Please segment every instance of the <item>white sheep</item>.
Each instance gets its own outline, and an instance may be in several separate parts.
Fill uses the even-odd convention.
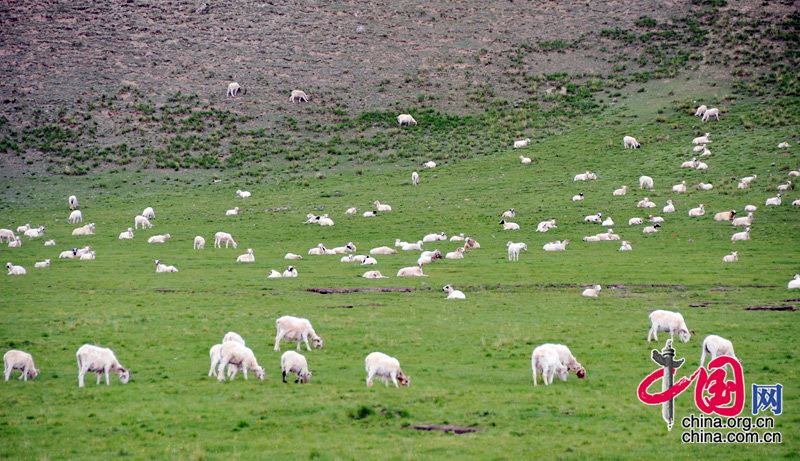
[[[27,273],[26,269],[22,266],[14,265],[10,262],[6,263],[6,267],[8,271],[7,275],[26,275]]]
[[[708,121],[711,117],[713,117],[718,121],[719,121],[719,117],[720,111],[718,108],[708,108],[704,113],[702,117],[702,121],[704,122]]]
[[[205,243],[205,239],[201,236],[197,236],[194,238],[193,245],[193,249],[197,250],[204,249]]]
[[[710,134],[711,133],[706,133],[701,137],[697,137],[692,140],[692,144],[695,145],[703,144],[707,144],[711,142],[709,138]]]
[[[540,222],[537,226],[537,232],[546,232],[551,229],[557,228],[556,224],[556,220],[554,218],[552,219],[547,220]]]
[[[470,237],[466,237],[464,245],[463,248],[466,250],[474,249],[478,249],[482,247],[481,246],[479,242],[478,242],[474,239]]]
[[[357,214],[358,210],[359,209],[355,207],[351,207],[346,210],[345,214],[349,215],[353,215]]]
[[[596,180],[597,178],[596,174],[592,172],[588,171],[584,173],[575,175],[573,180],[576,181],[583,181]]]
[[[397,273],[397,277],[422,277],[427,276],[423,272],[421,267],[417,266],[413,266],[409,267],[404,267],[400,269]]]
[[[298,272],[294,266],[288,266],[288,267],[281,275],[282,278],[294,278],[298,277]]]
[[[436,162],[432,161],[428,161],[426,162],[421,165],[425,168],[432,169],[436,167],[437,166]]]
[[[40,226],[36,228],[30,228],[24,231],[23,234],[27,237],[32,238],[30,239],[42,237],[44,234],[45,228],[44,226]]]
[[[705,150],[707,146],[703,145],[697,145],[692,148],[693,152],[701,152]]]
[[[380,271],[374,270],[370,271],[366,271],[362,276],[364,278],[370,279],[374,279],[389,278],[387,277],[382,275]]]
[[[709,150],[707,146],[703,145],[703,148],[700,156],[703,157],[707,157],[711,155],[711,151]]]
[[[45,268],[50,267],[50,259],[46,259],[43,261],[39,261],[35,263],[34,268]]]
[[[450,284],[443,286],[442,291],[449,293],[446,299],[465,299],[465,295],[462,291],[454,289]]]
[[[77,248],[73,248],[73,249],[62,251],[59,255],[59,259],[73,259],[77,257]]]
[[[598,224],[602,224],[602,213],[599,212],[593,215],[589,215],[585,216],[584,221],[584,222]]]
[[[459,234],[451,236],[449,240],[450,242],[463,241],[465,240],[465,236],[464,233],[459,233]]]
[[[317,246],[312,248],[308,250],[307,254],[310,255],[325,255],[328,251],[326,247],[321,243],[320,242]]]
[[[785,149],[790,147],[790,144],[787,142],[780,142],[777,147],[780,148]]]
[[[562,344],[543,344],[534,349],[532,353],[532,368],[534,381],[534,385],[537,385],[536,380],[536,372],[541,370],[539,363],[541,358],[545,355],[555,354],[560,365],[564,367],[566,372],[560,372],[559,377],[562,381],[566,381],[568,371],[575,371],[578,378],[583,379],[586,375],[586,370],[577,360],[567,346]],[[551,356],[547,361],[553,361]],[[554,361],[550,364],[556,366]],[[552,383],[552,379],[548,380]]]
[[[663,207],[662,212],[665,213],[673,213],[676,211],[673,203],[672,200],[667,200],[666,205]]]
[[[447,235],[443,232],[439,232],[441,233],[433,233],[425,235],[422,240],[425,243],[433,242],[438,241],[446,241],[447,239]]]
[[[713,361],[716,357],[723,356],[736,357],[733,348],[732,342],[724,338],[717,335],[708,335],[704,340],[701,349],[700,367],[704,367],[705,363],[706,353],[710,354],[710,361]]]
[[[420,240],[415,243],[411,243],[405,242],[401,245],[401,250],[406,251],[422,251],[423,242]]]
[[[309,383],[312,374],[308,367],[306,358],[302,355],[294,351],[287,351],[281,355],[281,363],[282,379],[283,383],[287,383],[286,377],[288,373],[294,373],[296,377],[295,383]]]
[[[573,196],[571,200],[574,202],[579,201],[583,201],[585,197],[584,196],[584,192],[583,194],[582,192],[578,194]]]
[[[753,212],[757,211],[757,207],[755,205],[749,204],[744,207],[745,212],[746,211],[749,212]]]
[[[664,223],[665,221],[663,217],[649,215],[648,220],[651,223]]]
[[[209,371],[208,376],[213,377],[217,377],[217,367],[221,359],[221,354],[222,344],[221,343],[212,346],[209,351],[210,363],[210,367]],[[228,366],[228,378],[231,378],[237,365],[229,363]]]
[[[713,185],[709,183],[701,182],[697,185],[697,188],[704,191],[708,191],[713,189]]]
[[[143,229],[147,228],[148,229],[153,227],[152,223],[149,220],[149,219],[141,215],[137,215],[134,220],[134,229],[138,229],[141,225],[142,230]]]
[[[754,217],[753,212],[748,212],[747,216],[741,216],[734,218],[731,222],[734,227],[749,226],[751,225]]]
[[[247,345],[243,337],[237,333],[232,331],[229,331],[224,335],[222,339],[222,343],[228,342],[231,341],[237,342],[243,345]]]
[[[299,260],[303,259],[301,255],[296,254],[289,252],[284,256],[285,261],[286,260]]]
[[[744,177],[740,179],[740,181],[748,184],[748,185],[752,183],[756,178],[757,180],[757,175],[754,174],[754,175]]]
[[[784,192],[788,191],[791,187],[792,183],[791,181],[787,181],[786,183],[781,184],[777,187],[777,191],[780,192]]]
[[[378,263],[376,259],[370,256],[368,256],[364,258],[364,259],[361,263],[361,265],[377,265]]]
[[[308,96],[304,91],[300,90],[292,90],[289,98],[289,102],[298,103],[304,102],[308,102],[309,101],[309,97]]]
[[[696,158],[693,158],[689,161],[685,161],[681,164],[680,168],[686,168],[693,169],[697,167],[698,162]]]
[[[527,156],[520,155],[519,157],[521,164],[526,165],[526,164],[530,164],[532,163],[532,159],[529,157],[525,157]]]
[[[106,385],[110,385],[109,373],[114,371],[118,375],[120,382],[124,384],[128,383],[130,379],[130,371],[122,366],[111,349],[98,347],[94,345],[84,344],[77,350],[76,355],[78,367],[78,386],[84,388],[84,377],[87,372],[95,372],[97,375],[97,383],[99,386],[102,375],[105,374]]]
[[[655,208],[656,204],[653,202],[647,197],[644,198],[638,202],[636,206],[639,208]]]
[[[623,241],[622,240],[621,245],[618,251],[622,251],[620,252],[627,251],[632,251],[632,247],[630,242],[628,241]]]
[[[730,263],[737,262],[738,260],[738,252],[734,251],[729,254],[724,256],[723,255],[722,261],[725,263]]]
[[[518,261],[520,252],[523,251],[527,252],[528,248],[526,244],[522,242],[516,243],[509,241],[508,240],[507,245],[508,260],[513,261]]]
[[[706,111],[707,110],[707,106],[705,105],[700,105],[697,109],[694,115],[701,118]]]
[[[715,214],[714,219],[714,221],[732,221],[736,215],[736,211],[734,210],[728,210],[730,211],[726,211],[720,212]]]
[[[282,278],[282,276],[281,272],[275,271],[277,270],[272,269],[267,276],[267,278]]]
[[[644,234],[648,234],[657,233],[658,232],[661,225],[659,224],[655,224],[652,226],[647,226],[643,228],[643,232]]]
[[[399,126],[403,126],[406,125],[411,126],[411,125],[415,126],[417,125],[417,121],[409,114],[401,114],[397,116],[397,121]]]
[[[396,250],[390,247],[386,246],[380,246],[382,247],[377,247],[370,250],[369,253],[371,255],[387,255],[396,254],[397,252]]]
[[[362,214],[363,217],[368,218],[374,217],[378,216],[378,211],[367,211]]]
[[[447,252],[445,256],[445,259],[453,260],[460,259],[464,259],[465,248],[461,247],[457,247],[455,251],[451,252]]]
[[[390,378],[396,388],[401,385],[406,387],[410,385],[410,380],[408,376],[404,374],[397,359],[380,352],[371,352],[365,359],[365,366],[367,374],[366,383],[367,387],[372,387],[373,380],[376,376],[382,380],[387,387]]]
[[[229,368],[229,380],[235,379],[236,373],[241,369],[245,379],[248,379],[248,370],[252,370],[257,378],[262,381],[265,377],[264,369],[259,365],[255,356],[252,350],[239,342],[234,341],[222,342],[220,350],[220,359],[216,373],[218,381],[224,381],[226,377],[224,371],[226,366],[235,365],[235,368]]]
[[[697,161],[694,168],[697,170],[703,171],[708,170],[708,166],[705,162],[699,161]]]
[[[68,218],[68,223],[71,224],[76,224],[83,221],[83,216],[81,210],[73,210],[70,214]]]
[[[514,141],[513,146],[514,149],[522,148],[527,146],[529,145],[531,141],[529,138],[524,138],[526,139],[518,140]]]
[[[175,266],[163,264],[160,260],[156,259],[158,260],[154,260],[155,268],[155,272],[158,273],[174,273],[179,272],[177,268]]]
[[[249,191],[237,190],[236,193],[236,195],[243,199],[251,197],[251,193]]]
[[[35,367],[32,355],[23,351],[12,349],[5,353],[3,357],[4,367],[4,380],[8,382],[14,369],[22,371],[19,379],[25,381],[36,378],[40,372]]]
[[[614,196],[624,196],[627,194],[628,186],[624,185],[620,187],[622,188],[615,189],[612,194]]]
[[[153,208],[151,207],[146,207],[141,214],[143,216],[149,219],[154,219],[155,217],[155,213]]]
[[[672,188],[672,192],[680,193],[684,193],[687,191],[686,182],[687,181],[683,181],[679,184],[673,185]]]
[[[121,232],[118,237],[119,240],[129,240],[134,238],[134,234],[133,229],[129,227],[126,231]]]
[[[230,233],[222,232],[216,232],[215,235],[214,248],[221,248],[223,243],[225,244],[225,248],[228,248],[229,244],[233,246],[234,250],[239,246],[235,241]]]
[[[570,240],[564,240],[562,241],[558,241],[546,243],[543,247],[544,251],[552,252],[559,251],[565,251],[568,244]]]
[[[765,206],[778,206],[782,204],[781,194],[778,194],[774,197],[768,198],[765,202]]]
[[[276,320],[276,329],[277,331],[274,346],[274,351],[280,351],[280,340],[295,341],[297,350],[300,350],[301,341],[305,344],[307,350],[312,351],[309,342],[310,338],[315,348],[320,349],[323,347],[323,341],[321,337],[317,335],[309,319],[290,316],[282,316]]]
[[[731,242],[751,240],[750,239],[750,232],[751,228],[747,227],[744,231],[735,233],[731,236]]]
[[[70,210],[73,210],[79,208],[79,203],[77,197],[74,195],[72,195],[68,197],[68,202]]]
[[[590,288],[587,288],[583,290],[581,295],[584,297],[597,298],[599,297],[599,294],[602,288],[601,285],[595,285]]]
[[[319,226],[327,227],[334,226],[334,221],[326,214],[327,215],[323,215],[318,221]]]
[[[520,226],[516,223],[511,222],[507,222],[504,220],[502,220],[498,223],[503,226],[502,227],[503,230],[520,230]]]
[[[798,170],[793,170],[788,173],[788,176],[791,177],[800,177],[800,169],[796,169]]]
[[[379,201],[377,200],[373,202],[373,203],[375,207],[378,212],[390,212],[392,211],[392,207],[387,204],[383,204]]]
[[[787,287],[789,289],[800,289],[800,274],[795,274],[794,278],[789,281]]]
[[[537,379],[537,372],[541,373],[543,383],[547,386],[551,384],[556,374],[562,381],[566,381],[568,374],[567,367],[560,362],[558,354],[555,350],[543,346],[538,347],[532,352],[531,359],[531,363],[534,386],[538,386]]]
[[[418,185],[420,181],[420,177],[418,173],[419,172],[413,171],[411,175],[411,181],[413,186],[417,186]]]
[[[652,340],[658,341],[657,332],[661,331],[670,333],[670,337],[673,338],[674,333],[678,333],[680,340],[685,343],[690,340],[691,334],[685,322],[683,317],[680,313],[663,310],[654,310],[649,315],[649,319],[651,323],[651,327],[648,333],[648,343]]]
[[[246,90],[245,90],[236,82],[232,82],[228,84],[226,96],[229,97],[234,97],[238,95],[240,91],[241,91],[243,95],[245,94]]]
[[[640,176],[639,181],[640,189],[653,189],[654,187],[654,182],[652,177],[647,176],[643,175],[644,176]]]
[[[168,232],[167,234],[157,235],[152,236],[148,238],[147,243],[152,244],[161,244],[165,243],[172,238],[171,237],[171,236]]]
[[[704,206],[703,204],[699,204],[698,207],[693,208],[688,211],[688,216],[691,217],[699,217],[705,215],[705,211]]]
[[[80,255],[80,260],[94,260],[96,259],[96,255],[95,251],[90,251]]]
[[[623,144],[625,149],[638,149],[640,146],[640,144],[634,137],[630,136],[624,136],[623,139]]]
[[[516,216],[516,212],[515,208],[509,208],[509,209],[503,212],[501,216],[504,219],[510,219],[515,217]]]
[[[20,248],[22,245],[22,240],[19,236],[15,236],[13,240],[9,241],[8,246],[10,248]]]
[[[794,206],[800,206],[800,199],[797,199],[793,201],[791,205]]]
[[[251,263],[255,262],[255,258],[254,256],[253,249],[252,248],[248,248],[246,253],[238,256],[236,260],[236,262],[245,263]]]
[[[226,210],[225,215],[226,216],[235,216],[239,215],[239,212],[240,208],[238,207],[234,207],[236,208]]]

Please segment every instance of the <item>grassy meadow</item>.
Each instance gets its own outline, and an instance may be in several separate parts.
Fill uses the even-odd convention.
[[[410,186],[410,173],[430,157],[424,151],[394,164],[353,167],[299,180],[275,176],[258,180],[227,170],[215,184],[209,173],[112,170],[79,177],[42,177],[8,180],[0,198],[1,228],[29,223],[47,226],[45,239],[24,242],[22,248],[0,248],[4,260],[26,266],[29,275],[0,279],[0,337],[4,349],[17,348],[32,353],[42,374],[32,382],[4,382],[0,392],[0,459],[481,459],[590,459],[699,458],[771,459],[800,457],[798,404],[797,312],[746,311],[749,306],[799,304],[785,284],[799,270],[800,209],[790,205],[800,194],[792,189],[779,208],[762,206],[798,163],[796,127],[775,120],[798,120],[796,99],[776,115],[758,100],[731,100],[721,121],[703,124],[686,110],[697,99],[713,104],[727,96],[724,89],[688,87],[676,82],[654,82],[599,114],[578,118],[556,134],[536,137],[529,148],[457,161],[437,154],[438,168],[421,171],[421,186]],[[636,397],[637,383],[654,369],[649,350],[664,343],[647,344],[648,313],[656,308],[680,311],[695,335],[676,349],[688,361],[678,375],[689,374],[697,365],[703,336],[715,333],[732,340],[745,369],[748,412],[750,382],[784,384],[784,414],[775,419],[785,441],[779,445],[682,445],[680,427],[667,433],[658,408],[641,405]],[[331,247],[354,241],[360,254],[400,238],[411,242],[438,231],[471,235],[482,245],[459,261],[439,261],[425,268],[426,278],[395,278],[397,269],[416,263],[416,252],[379,257],[377,268],[340,263],[338,256],[306,256],[300,261],[283,261],[285,252],[304,254],[320,241]],[[272,352],[276,317],[289,314],[309,318],[325,341],[324,349],[305,353],[314,375],[309,385],[281,384],[278,352]],[[208,376],[208,349],[230,330],[241,333],[267,372],[267,379],[219,383]],[[531,386],[530,350],[544,342],[566,343],[587,370],[587,379]],[[83,342],[110,347],[133,375],[130,383],[77,387],[75,352]],[[410,388],[365,387],[364,356],[376,349],[398,358],[411,379]],[[671,198],[677,209],[657,234],[646,236],[626,223],[632,216],[648,217],[635,203],[647,195],[661,207]],[[757,204],[751,241],[730,243],[731,225],[713,221],[713,213],[746,205]],[[581,237],[605,231],[601,226],[582,223],[584,216],[600,212],[616,221],[614,228],[635,250],[618,253],[619,242],[583,243]],[[713,133],[708,172],[678,169],[681,162],[692,157],[690,140],[706,131]],[[96,236],[71,237],[66,197],[74,192],[80,198],[85,221],[97,224]],[[308,287],[411,287],[411,293],[315,294]],[[137,231],[133,241],[116,240],[145,206],[155,207],[154,229]],[[480,432],[462,435],[415,431],[409,426],[427,423],[478,427]],[[98,252],[96,261],[57,260],[59,251],[89,244]],[[425,116],[417,127],[388,131],[411,144],[424,137]],[[213,249],[213,233],[223,230],[233,234],[239,249]],[[500,231],[500,213],[516,207],[519,232]],[[306,213],[328,213],[337,224],[329,228],[303,224]],[[697,412],[689,391],[676,400],[676,419]],[[377,199],[395,209],[370,220],[359,216]],[[529,244],[518,263],[506,260],[507,240]],[[266,273],[296,265],[300,278],[267,280]],[[440,287],[449,283],[466,293],[466,301],[447,301]],[[581,298],[580,286],[598,283],[604,287],[599,300]],[[543,243],[571,239],[566,253],[544,253]],[[154,274],[155,258],[180,268],[177,274]],[[643,173],[655,178],[655,191],[638,191],[637,178]],[[535,232],[537,222],[555,217],[559,228],[544,234]],[[638,151],[622,150],[624,134],[635,135],[643,145]],[[757,173],[752,188],[739,191],[733,178]],[[391,278],[371,281],[359,277],[366,269],[378,269]],[[247,247],[255,249],[255,264],[234,263]],[[576,184],[571,177],[590,169],[599,180]],[[165,245],[147,245],[148,235],[171,233]],[[686,211],[703,202],[707,216],[689,219]],[[206,250],[192,251],[194,235],[206,236]],[[720,258],[735,249],[740,262],[723,266]],[[685,179],[690,191],[674,195],[670,187]],[[441,242],[424,246],[452,252],[456,243]],[[33,263],[51,257],[52,267],[34,271]],[[627,197],[610,195],[620,185],[629,185]],[[700,180],[714,184],[712,192],[697,191]],[[240,217],[223,216],[234,205],[243,208]],[[249,189],[254,195],[242,201],[233,191]],[[532,165],[520,165],[520,153],[534,158]],[[774,147],[783,140],[792,140],[788,152]],[[582,191],[586,200],[575,204],[569,198]],[[360,207],[355,218],[343,213],[350,206]],[[452,159],[458,155],[458,139],[452,140]],[[42,246],[51,237],[59,243],[54,248]]]

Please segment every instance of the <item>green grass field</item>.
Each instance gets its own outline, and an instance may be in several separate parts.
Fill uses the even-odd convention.
[[[795,312],[747,312],[746,306],[799,304],[785,284],[799,270],[800,209],[789,204],[800,196],[792,189],[780,207],[764,207],[764,202],[797,166],[797,99],[788,100],[789,123],[769,123],[778,117],[757,101],[732,102],[720,122],[705,124],[677,109],[672,101],[719,100],[721,93],[688,94],[660,82],[597,116],[576,119],[562,134],[537,139],[529,148],[439,165],[435,170],[420,170],[423,184],[413,189],[408,177],[428,155],[391,166],[344,169],[319,179],[242,182],[231,172],[214,185],[206,173],[107,172],[81,177],[8,180],[1,200],[3,228],[30,222],[47,226],[45,240],[27,241],[18,249],[2,248],[3,260],[28,267],[28,275],[0,280],[0,336],[4,349],[19,348],[32,353],[42,374],[32,382],[5,382],[0,393],[0,459],[478,459],[591,459],[698,458],[772,459],[800,457],[797,381],[800,374],[794,340],[800,332]],[[748,415],[750,382],[784,384],[784,415],[775,418],[785,440],[779,445],[682,445],[680,426],[668,434],[658,408],[644,406],[636,399],[636,386],[654,367],[647,341],[648,313],[656,308],[680,311],[696,335],[676,349],[688,362],[678,374],[689,374],[697,365],[703,336],[714,333],[732,340],[745,369]],[[367,268],[342,263],[334,256],[308,257],[296,262],[299,279],[267,280],[267,271],[286,268],[285,252],[303,253],[320,242],[335,247],[353,240],[362,254],[370,248],[441,231],[473,235],[482,246],[460,261],[439,261],[425,268],[425,279],[395,278],[397,268],[415,264],[417,253],[378,257],[378,267],[390,279],[369,281],[359,277]],[[326,348],[305,353],[315,376],[307,386],[280,383],[279,353],[272,351],[276,317],[289,314],[311,319]],[[241,333],[267,371],[267,379],[219,383],[208,376],[208,349],[230,329]],[[566,343],[588,371],[587,379],[531,386],[530,350],[544,342]],[[132,374],[131,383],[77,387],[75,352],[83,342],[110,347]],[[364,356],[377,349],[398,358],[411,379],[410,388],[365,387]],[[634,204],[646,195],[661,207],[671,198],[677,209],[658,234],[646,236],[626,223],[630,217],[648,215]],[[751,241],[730,243],[731,225],[712,221],[714,212],[757,204]],[[615,220],[615,230],[634,245],[631,253],[618,253],[619,242],[582,243],[581,238],[604,230],[581,220],[599,211]],[[691,138],[707,130],[713,135],[706,173],[677,168],[691,157]],[[71,238],[66,196],[78,194],[86,222],[97,223],[96,236]],[[411,286],[412,293],[314,294],[307,287]],[[147,205],[156,208],[155,228],[137,232],[133,242],[115,239]],[[415,431],[410,426],[423,423],[474,426],[481,432],[463,435]],[[344,216],[346,207],[368,210],[373,199],[389,203],[396,210],[373,219]],[[88,244],[97,250],[97,261],[57,260],[59,251]],[[520,232],[502,232],[497,222],[508,207],[517,208]],[[531,250],[514,263],[506,260],[505,241],[525,241]],[[213,233],[231,231],[240,249],[212,249]],[[337,224],[330,228],[302,224],[307,212],[330,214]],[[689,392],[677,398],[676,418],[697,412]],[[466,292],[466,302],[447,301],[440,287],[449,283]],[[541,245],[560,238],[572,241],[565,253],[544,253]],[[599,300],[581,298],[579,285],[603,284]],[[621,136],[633,133],[643,144],[639,151],[622,150]],[[644,194],[636,185],[639,174],[654,176],[656,189]],[[178,274],[154,274],[155,258],[179,267]],[[537,222],[555,216],[559,227],[545,234],[535,233]],[[750,190],[737,190],[734,176],[759,175]],[[574,184],[571,177],[588,169],[598,173],[598,181]],[[237,264],[233,261],[249,247],[255,250],[256,264]],[[166,245],[147,245],[148,235],[171,233]],[[686,210],[705,203],[707,216],[691,220]],[[194,235],[206,236],[206,250],[191,250]],[[724,266],[721,257],[738,249],[740,262]],[[683,178],[691,189],[684,195],[669,192]],[[51,257],[53,267],[34,271],[33,262]],[[631,190],[626,197],[611,197],[611,192],[625,183]],[[712,182],[714,189],[704,193],[694,187],[700,181]],[[242,216],[224,217],[225,209],[242,206]],[[254,196],[242,201],[233,192],[246,187]],[[424,246],[452,252],[455,242]],[[520,152],[535,158],[532,165],[519,165]],[[774,147],[789,138],[793,146],[787,153]],[[587,194],[582,204],[569,201],[578,191]],[[42,246],[49,237],[59,242],[55,248]],[[417,127],[396,134],[413,138]]]

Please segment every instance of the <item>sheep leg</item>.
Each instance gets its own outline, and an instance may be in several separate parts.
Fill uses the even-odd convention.
[[[372,387],[373,385],[373,379],[375,375],[375,371],[371,370],[368,373],[368,375],[366,380],[366,384],[368,387]]]
[[[303,334],[303,340],[307,349],[307,351],[311,351],[308,340],[308,335]],[[298,350],[300,349],[300,345],[298,341]]]
[[[22,375],[20,378],[21,380],[26,381],[28,380],[28,374],[29,370],[28,366],[25,366],[22,370]]]
[[[226,361],[224,358],[220,360],[217,370],[217,378],[220,382],[225,380],[225,368],[228,364],[227,359]],[[231,380],[234,378],[229,376]],[[232,374],[235,376],[235,373]],[[230,370],[229,368],[229,372],[230,374]]]
[[[214,376],[216,376],[215,371],[215,367],[216,369],[217,362],[216,358],[212,358],[210,368],[208,374],[209,377]]]
[[[396,372],[392,372],[390,375],[391,379],[394,384],[396,388],[400,388],[399,387],[396,375],[397,375]],[[387,386],[388,388],[388,383]]]
[[[4,381],[8,381],[10,378],[10,377],[12,370],[10,367],[6,366],[4,370]]]
[[[282,370],[282,379],[283,383],[287,383],[286,376],[287,376],[287,372],[284,370]]]
[[[277,334],[275,340],[274,347],[274,351],[280,351],[280,343],[283,338],[285,334],[285,332],[281,330]]]

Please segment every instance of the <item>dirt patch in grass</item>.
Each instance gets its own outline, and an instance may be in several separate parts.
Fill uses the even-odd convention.
[[[704,301],[702,302],[689,304],[690,307],[698,308],[702,308],[707,307],[712,304],[716,304],[716,302],[708,301]]]
[[[460,434],[479,432],[480,430],[479,428],[471,427],[463,427],[451,425],[412,425],[411,428],[422,431],[439,431],[447,433]]]
[[[362,292],[368,292],[372,293],[377,292],[412,292],[416,289],[405,287],[364,287],[360,288],[309,288],[305,291],[321,294],[340,294]]]
[[[751,306],[746,308],[745,310],[754,311],[795,311],[797,310],[794,305],[790,305],[774,306],[765,305],[763,306]]]

